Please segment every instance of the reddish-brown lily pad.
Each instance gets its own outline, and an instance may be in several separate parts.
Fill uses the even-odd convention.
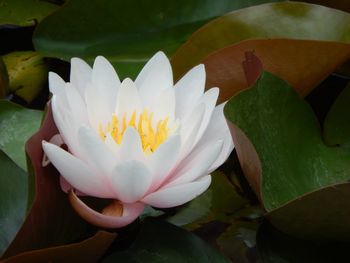
[[[6,263],[27,263],[50,262],[76,262],[93,263],[98,261],[103,255],[115,238],[116,234],[111,233],[103,231],[99,231],[92,237],[80,242],[67,245],[53,247],[25,252],[15,256],[6,259],[1,262]]]
[[[29,175],[35,183],[35,192],[33,204],[24,223],[11,244],[5,253],[4,257],[12,256],[25,251],[66,244],[84,236],[87,227],[87,223],[79,217],[71,207],[68,200],[67,194],[61,190],[59,180],[59,175],[56,169],[51,165],[44,167],[42,165],[43,152],[42,147],[42,140],[48,140],[57,133],[57,129],[54,123],[50,105],[40,130],[27,141],[26,145],[26,149],[32,168]]]
[[[283,79],[294,88],[300,95],[305,96],[318,84],[350,58],[350,44],[321,41],[304,40],[282,39],[266,39],[264,40],[248,40],[222,49],[216,52],[211,54],[202,61],[206,65],[207,79],[207,87],[211,87],[215,86],[220,87],[220,101],[227,100],[239,91],[248,87],[245,74],[242,67],[242,63],[245,53],[251,51],[262,61],[264,69]]]

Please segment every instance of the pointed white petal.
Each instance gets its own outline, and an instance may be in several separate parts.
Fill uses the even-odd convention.
[[[161,93],[155,101],[154,99],[154,106],[150,108],[153,113],[154,111],[154,116],[156,121],[158,120],[162,120],[168,117],[170,121],[173,121],[175,116],[175,95],[174,90],[173,88],[169,88],[161,92]]]
[[[112,171],[117,162],[114,153],[110,149],[95,132],[90,129],[83,126],[79,128],[78,135],[79,144],[81,148],[86,154],[87,160],[90,165],[96,167],[96,170],[100,172],[101,178],[106,178],[102,180],[108,180],[111,176]]]
[[[142,198],[148,190],[152,182],[152,178],[150,172],[144,164],[135,160],[131,161],[124,162],[117,166],[113,171],[112,179],[112,183],[117,194],[119,200],[125,203],[132,203],[136,202]]]
[[[139,90],[142,101],[144,106],[148,108],[152,106],[154,98],[158,97],[162,90],[173,87],[173,79],[171,66],[169,60],[163,52],[157,52],[147,63],[143,68],[139,74],[135,81],[136,86]]]
[[[148,163],[149,168],[152,172],[153,180],[151,191],[157,189],[168,177],[170,172],[175,164],[177,160],[181,144],[181,140],[179,134],[171,137],[165,142],[158,147],[154,153],[149,156]]]
[[[86,87],[85,96],[86,103],[89,110],[89,117],[95,127],[100,122],[105,125],[106,123],[111,117],[115,110],[116,104],[117,93],[120,85],[120,81],[117,74],[114,69],[112,65],[102,56],[98,56],[95,60],[93,67],[92,76],[92,83]]]
[[[206,130],[201,139],[198,143],[198,146],[203,145],[209,144],[213,144],[217,140],[223,140],[223,147],[221,152],[216,160],[209,169],[209,173],[213,171],[221,165],[228,157],[232,151],[234,147],[233,141],[226,120],[224,116],[223,109],[225,104],[223,103],[215,108],[212,115],[211,119]]]
[[[88,124],[88,120],[86,108],[86,105],[75,86],[74,87],[71,83],[67,83],[66,86],[66,93],[68,101],[69,106],[71,113],[79,124]]]
[[[144,155],[141,141],[140,136],[136,129],[132,127],[128,127],[125,132],[121,142],[119,156],[120,162],[129,161],[131,160],[144,161]]]
[[[127,115],[129,118],[135,110],[137,113],[141,113],[142,106],[139,93],[134,83],[131,79],[127,78],[121,83],[120,88],[118,93],[117,100],[116,110],[115,112],[119,118],[123,118],[124,114],[128,114]]]
[[[193,68],[183,77],[176,83],[174,87],[176,99],[176,118],[182,118],[193,106],[197,104],[197,102],[204,93],[206,75],[205,70],[203,63]]]
[[[179,169],[174,172],[174,176],[169,183],[163,187],[169,187],[182,184],[191,182],[204,175],[208,174],[208,169],[214,162],[217,158],[221,151],[223,146],[223,141],[218,141],[211,145],[206,144],[206,147],[202,147],[196,151],[192,152],[190,156],[186,159],[179,165]]]
[[[70,81],[78,90],[82,98],[84,98],[84,91],[86,87],[86,84],[90,82],[91,80],[91,76],[92,70],[90,66],[84,61],[78,58],[73,58],[72,57],[71,62]]]
[[[177,206],[181,205],[193,199],[204,192],[209,186],[211,182],[211,177],[212,176],[208,175],[198,180],[190,183],[175,186],[167,188],[163,188],[155,192],[148,195],[141,200],[146,204],[156,207],[161,208],[165,208]]]
[[[75,188],[80,191],[92,196],[103,198],[111,198],[115,197],[114,193],[110,192],[106,187],[106,185],[102,182],[98,176],[96,176],[86,164],[74,156],[57,146],[43,141],[43,148],[46,154],[50,160],[63,177]]]

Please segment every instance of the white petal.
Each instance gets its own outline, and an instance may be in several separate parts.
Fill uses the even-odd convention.
[[[127,113],[127,117],[130,117],[135,110],[137,113],[141,113],[142,107],[139,92],[136,87],[132,80],[128,78],[127,78],[121,83],[120,88],[118,93],[117,100],[116,110],[115,112],[119,118],[123,118],[125,113],[126,115]]]
[[[114,188],[117,193],[118,199],[123,202],[128,203],[132,203],[136,202],[142,198],[148,190],[152,182],[152,178],[150,172],[144,164],[140,162],[134,160],[125,162],[119,165],[113,170],[112,181]]]
[[[63,104],[67,105],[69,108],[68,103],[65,89],[66,87],[66,83],[60,76],[53,72],[49,72],[49,78],[48,76],[49,82],[49,89],[51,93],[55,95],[61,100]]]
[[[214,162],[217,158],[221,151],[223,146],[223,141],[218,141],[213,144],[207,144],[206,147],[202,147],[196,151],[192,152],[189,157],[182,162],[179,166],[179,169],[176,170],[174,176],[169,183],[163,187],[168,187],[182,184],[191,182],[204,175],[208,174],[208,169]]]
[[[174,89],[170,88],[163,91],[154,102],[154,106],[150,108],[153,113],[154,111],[154,116],[156,121],[158,120],[162,120],[168,117],[170,121],[173,121],[175,116],[175,96]]]
[[[149,160],[148,161],[149,167],[152,172],[153,180],[151,191],[157,189],[168,177],[169,173],[175,164],[177,160],[181,144],[180,135],[176,135],[171,137],[157,148],[155,152],[149,156]]]
[[[217,139],[223,140],[223,147],[221,152],[216,160],[209,169],[209,173],[210,173],[220,166],[228,157],[232,151],[234,147],[233,141],[226,120],[224,116],[223,109],[225,104],[223,103],[215,108],[212,115],[211,119],[206,130],[201,139],[198,143],[198,145],[213,144]]]
[[[141,201],[152,206],[160,208],[165,208],[177,206],[181,205],[193,199],[204,192],[209,186],[211,182],[211,176],[207,175],[199,180],[189,183],[172,187],[166,188],[161,189],[156,192],[149,194]]]
[[[71,113],[79,123],[77,124],[88,124],[88,120],[86,108],[86,105],[75,86],[74,87],[71,83],[67,83],[66,86],[66,93],[68,101],[69,106]]]
[[[173,79],[171,66],[169,60],[163,52],[157,52],[147,63],[143,68],[139,74],[135,81],[136,86],[139,90],[142,101],[145,107],[149,108],[153,103],[154,98],[158,97],[162,90],[173,87]]]
[[[218,98],[219,93],[219,89],[217,88],[212,88],[207,91],[206,91],[202,97],[199,101],[199,103],[203,103],[207,106],[206,107],[205,113],[200,128],[199,128],[197,137],[195,140],[194,145],[199,141],[206,129],[208,125],[210,120]]]
[[[114,193],[110,192],[106,186],[91,170],[87,165],[77,158],[59,147],[55,145],[43,141],[43,148],[46,154],[50,160],[63,177],[75,188],[80,191],[92,196],[103,198],[111,198],[115,197]]]
[[[72,57],[71,62],[70,81],[78,90],[82,98],[84,98],[84,91],[86,87],[87,83],[91,82],[91,76],[92,70],[90,66],[84,61],[78,58],[73,58]]]
[[[112,65],[102,56],[98,56],[95,60],[93,67],[92,76],[92,84],[86,87],[85,96],[86,103],[89,110],[90,121],[93,120],[92,122],[95,127],[101,122],[102,124],[106,125],[106,123],[111,117],[115,110],[116,104],[117,93],[120,85],[120,81]]]
[[[193,68],[183,77],[176,83],[174,87],[176,99],[176,118],[182,118],[192,106],[196,104],[204,92],[206,75],[205,70],[203,63]]]
[[[144,161],[144,155],[141,141],[140,136],[136,129],[132,127],[128,127],[125,132],[123,136],[121,144],[118,158],[121,162],[133,160]]]
[[[202,103],[201,103],[191,112],[184,118],[181,124],[180,131],[181,136],[182,140],[182,144],[181,153],[179,158],[180,160],[182,159],[193,149],[194,145],[199,129],[202,124],[202,123],[206,108],[204,104]]]
[[[102,177],[107,181],[111,176],[112,171],[117,162],[114,153],[110,149],[95,132],[88,128],[83,126],[79,128],[78,135],[79,144],[82,150],[86,153],[87,161],[91,166],[95,166],[100,173],[101,179]]]

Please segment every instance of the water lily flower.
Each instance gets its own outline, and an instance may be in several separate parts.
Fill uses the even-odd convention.
[[[223,114],[223,104],[215,107],[219,92],[218,87],[204,91],[205,83],[205,70],[203,65],[196,66],[174,85],[170,62],[162,52],[158,52],[147,63],[134,81],[128,78],[121,82],[111,64],[102,56],[97,57],[92,68],[79,58],[71,59],[71,69],[70,82],[66,83],[55,73],[49,72],[49,85],[52,96],[51,106],[55,123],[58,129],[61,140],[56,137],[50,142],[43,141],[43,149],[48,158],[61,174],[63,188],[67,190],[67,185],[74,189],[70,194],[72,205],[83,218],[96,225],[113,228],[125,226],[135,220],[147,205],[159,208],[167,208],[181,205],[193,199],[205,191],[211,183],[211,172],[225,161],[233,148],[233,142]],[[100,213],[88,207],[77,197],[76,193],[101,198],[106,198],[115,200]],[[63,142],[67,145],[68,151],[60,147]]]

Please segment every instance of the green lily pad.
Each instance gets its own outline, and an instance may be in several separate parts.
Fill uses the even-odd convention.
[[[341,224],[347,222],[350,214],[350,207],[346,192],[342,186],[349,187],[347,182],[350,178],[350,151],[345,147],[330,147],[325,144],[321,135],[320,126],[309,105],[298,96],[292,88],[282,80],[265,71],[253,87],[238,94],[229,101],[225,108],[225,115],[232,122],[231,129],[241,163],[251,163],[252,170],[245,170],[245,174],[250,182],[257,182],[260,187],[254,189],[268,213],[268,217],[279,229],[290,234],[310,238],[322,238],[349,239],[350,233],[350,223]],[[339,211],[330,218],[329,211]],[[245,151],[245,147],[250,148],[249,155]],[[256,153],[251,151],[252,145]],[[320,232],[321,225],[325,228]]]
[[[25,150],[25,143],[29,138],[32,135],[39,129],[41,121],[42,116],[42,112],[34,110],[27,109],[22,107],[18,105],[5,100],[0,100],[0,149],[6,153],[19,167],[26,171],[27,169]]]
[[[29,179],[26,173],[11,160],[4,152],[0,150],[0,226],[0,258],[17,234],[25,219],[27,210],[30,205],[28,185],[29,185]]]
[[[286,2],[265,4],[235,11],[214,20],[210,22],[198,30],[190,37],[188,41],[177,50],[172,59],[175,79],[177,79],[191,68],[199,63],[209,54],[227,46],[249,39],[262,39],[283,38],[331,41],[346,43],[350,43],[350,14],[337,10],[315,5],[303,3],[284,1]]]
[[[45,56],[68,60],[72,57],[80,57],[91,62],[98,55],[104,55],[116,66],[121,76],[136,76],[143,65],[155,52],[162,50],[170,55],[185,41],[191,33],[210,20],[221,15],[233,10],[261,3],[272,2],[267,0],[246,0],[233,1],[229,0],[211,1],[190,0],[164,1],[159,0],[150,2],[146,0],[115,1],[107,0],[95,0],[87,2],[83,0],[70,0],[60,10],[43,20],[38,26],[34,34],[33,40],[36,50]]]
[[[37,0],[0,0],[0,25],[28,26],[33,26],[39,22],[45,17],[57,9],[59,6],[51,3],[47,1]]]
[[[129,249],[123,252],[115,252],[102,261],[103,263],[116,262],[134,263],[138,262],[146,263],[150,262],[155,263],[165,263],[163,262],[174,263],[182,262],[191,263],[195,263],[199,262],[204,263],[219,263],[223,262],[228,263],[229,261],[208,245],[199,238],[183,229],[166,222],[158,220],[146,219],[136,240]]]

